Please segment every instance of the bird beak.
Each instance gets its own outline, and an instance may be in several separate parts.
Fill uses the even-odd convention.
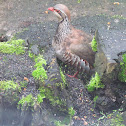
[[[47,9],[53,12],[54,10],[54,8],[52,7],[50,7]]]

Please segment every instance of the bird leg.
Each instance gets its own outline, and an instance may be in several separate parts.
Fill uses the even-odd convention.
[[[78,70],[73,76],[71,75],[65,74],[69,77],[78,79],[77,76],[79,72]]]

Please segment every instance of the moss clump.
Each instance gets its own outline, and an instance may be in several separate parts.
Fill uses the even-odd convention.
[[[40,98],[40,101],[43,101],[43,98],[45,98],[48,99],[52,105],[54,106],[58,105],[60,107],[64,105],[65,106],[66,105],[66,102],[62,100],[58,96],[54,96],[55,93],[54,93],[54,90],[48,87],[40,87],[39,90],[40,91],[40,95],[39,95],[40,96],[39,98]],[[39,100],[39,99],[38,99]],[[42,99],[42,100],[41,100]]]
[[[21,88],[18,84],[11,80],[7,80],[9,81],[0,81],[0,92],[4,98],[4,100],[12,104],[13,104],[13,102],[18,100],[19,98],[18,99],[18,94],[21,90]]]
[[[96,96],[93,98],[94,103],[94,107],[95,109],[97,98],[98,100],[98,96]]]
[[[46,71],[43,66],[44,65],[46,65],[47,64],[45,59],[44,59],[42,55],[38,55],[40,56],[35,57],[35,59],[34,59],[36,63],[34,66],[36,69],[32,72],[32,76],[37,80],[39,80],[43,82],[44,82],[44,80],[48,78]]]
[[[121,82],[126,82],[126,54],[123,54],[122,59],[123,57],[123,61],[121,62],[120,63],[121,71],[119,73],[118,77]]]
[[[18,84],[13,81],[9,80],[7,81],[0,81],[0,92],[12,90],[10,89],[15,90],[16,90],[20,91],[21,89]]]
[[[97,42],[94,36],[93,39],[91,43],[92,50],[95,52],[97,51]]]
[[[23,54],[25,52],[25,48],[24,48],[23,44],[25,41],[21,39],[17,39],[19,40],[12,40],[5,42],[0,43],[0,53],[7,53],[11,54],[16,53],[16,55],[21,54]]]
[[[42,103],[44,98],[45,98],[45,94],[41,94],[43,93],[37,95],[37,100],[39,104]]]
[[[61,69],[60,67],[60,75],[63,82],[64,83],[60,83],[60,85],[62,89],[65,88],[66,82],[66,78],[62,70]]]
[[[73,117],[75,113],[75,109],[74,111],[73,107],[69,107],[71,108],[68,108],[68,115],[66,115],[66,117],[61,121],[56,121],[54,122],[56,126],[71,126],[72,117]]]
[[[77,0],[77,3],[81,3],[81,0]]]
[[[27,111],[28,107],[33,107],[35,103],[35,97],[32,96],[32,94],[30,94],[25,97],[23,96],[21,100],[18,102],[18,107],[17,105],[18,109],[21,108],[21,110],[24,110],[24,107]]]
[[[120,15],[115,15],[111,17],[113,18],[124,19],[126,19],[126,18]]]
[[[112,119],[111,120],[111,125],[109,126],[125,126],[125,125],[121,123],[124,121],[121,115],[119,113]]]
[[[95,77],[92,77],[89,83],[86,87],[88,91],[94,91],[96,89],[100,88],[104,88],[104,86],[101,82],[99,74],[96,72],[95,75]]]

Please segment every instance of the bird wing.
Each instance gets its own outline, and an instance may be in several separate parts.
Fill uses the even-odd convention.
[[[74,31],[65,39],[64,44],[65,48],[66,46],[66,52],[72,53],[72,54],[76,55],[82,59],[87,61],[92,66],[94,62],[95,53],[92,51],[91,44],[92,37],[89,35],[88,36],[85,32],[78,30],[73,30],[75,29],[71,30]]]

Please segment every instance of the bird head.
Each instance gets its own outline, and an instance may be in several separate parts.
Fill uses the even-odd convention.
[[[65,19],[65,18],[69,18],[67,19],[70,20],[70,11],[69,10],[65,5],[61,4],[57,4],[53,7],[49,7],[48,10],[52,11],[58,18],[60,22],[61,21]]]

